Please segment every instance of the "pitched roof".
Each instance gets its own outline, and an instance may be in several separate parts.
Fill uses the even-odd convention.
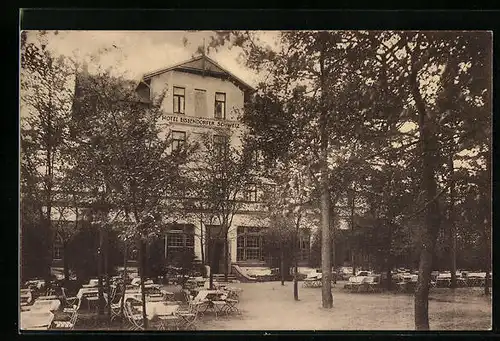
[[[170,71],[174,70],[188,72],[205,72],[210,75],[222,77],[226,77],[230,79],[238,85],[242,87],[246,90],[255,90],[252,86],[242,80],[221,66],[212,59],[204,55],[202,55],[186,61],[176,64],[172,66],[147,73],[143,76],[141,81],[145,81],[153,77],[164,73]]]

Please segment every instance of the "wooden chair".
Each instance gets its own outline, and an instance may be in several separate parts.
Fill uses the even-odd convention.
[[[52,321],[52,323],[50,327],[50,329],[59,330],[70,330],[74,329],[78,319],[78,311],[80,307],[81,301],[82,300],[78,299],[78,303],[72,306],[74,307],[70,308],[65,308],[64,311],[65,313],[69,313],[69,318],[67,321],[66,319],[62,320],[56,320]]]
[[[198,317],[201,314],[200,309],[201,305],[192,303],[188,305],[188,309],[186,310],[180,310],[175,313],[175,315],[179,316],[181,319],[180,329],[189,330],[196,330],[196,326],[195,324]]]
[[[133,305],[134,304],[140,304],[140,301],[132,302],[136,300],[128,299],[125,303],[124,309],[124,313],[126,318],[129,323],[129,330],[144,330],[144,326],[143,321],[142,314],[138,313],[139,312],[134,312]]]
[[[123,291],[119,291],[116,287],[112,292],[112,297],[109,301],[110,306],[111,310],[111,320],[112,322],[115,318],[120,317],[121,313],[121,302],[123,295]]]
[[[62,287],[61,288],[62,298],[64,306],[65,307],[73,307],[79,300],[77,296],[68,297],[66,293],[66,288]]]
[[[92,293],[88,293],[84,296],[87,301],[87,306],[89,311],[93,310],[92,309],[92,305],[96,308],[98,307],[99,299],[99,293],[97,292],[90,292]],[[93,302],[92,304],[90,303]]]

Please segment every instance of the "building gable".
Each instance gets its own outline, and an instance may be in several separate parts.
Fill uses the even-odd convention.
[[[175,71],[192,73],[220,78],[229,80],[245,91],[252,91],[253,87],[223,68],[214,61],[205,55],[203,55],[173,66],[145,74],[142,79],[142,82],[147,81],[154,77],[170,71]]]

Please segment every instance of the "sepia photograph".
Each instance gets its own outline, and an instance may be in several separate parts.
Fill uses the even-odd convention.
[[[487,31],[321,30],[146,31],[25,30],[19,31],[19,331],[157,331],[167,333],[183,331],[471,331],[492,330],[492,134],[493,32]]]

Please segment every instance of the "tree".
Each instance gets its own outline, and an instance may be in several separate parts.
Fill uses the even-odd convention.
[[[249,126],[262,135],[270,150],[273,143],[283,138],[288,144],[278,155],[296,154],[302,159],[301,163],[310,165],[310,173],[322,198],[322,229],[328,238],[329,211],[349,183],[334,175],[342,170],[386,153],[405,152],[412,155],[412,162],[421,176],[418,183],[422,192],[413,200],[420,203],[416,211],[406,216],[423,217],[418,235],[420,255],[419,278],[415,298],[415,327],[419,330],[428,329],[428,297],[430,276],[437,237],[442,225],[441,195],[451,186],[443,178],[443,157],[450,144],[455,144],[462,150],[478,144],[488,146],[488,121],[491,111],[491,85],[488,77],[483,77],[491,71],[491,35],[474,32],[360,32],[287,32],[279,34],[280,46],[276,49],[266,48],[258,39],[258,34],[251,32],[220,32],[210,45],[217,46],[227,41],[242,48],[247,58],[247,64],[255,69],[269,71],[269,76],[259,88],[267,98],[277,98],[279,105],[274,107],[267,101],[259,100],[268,115],[285,114],[291,127],[283,130],[282,120],[266,120],[273,125],[265,127],[249,120]],[[331,293],[323,286],[323,307],[330,307]],[[323,256],[324,278],[328,276],[328,257],[326,252]],[[328,249],[327,238],[323,238],[324,251]],[[414,126],[406,133],[403,127]],[[325,195],[328,182],[330,196]],[[489,167],[487,156],[482,162]],[[482,239],[488,239],[486,231]]]
[[[262,149],[269,149],[272,154],[287,158],[292,154],[299,164],[308,165],[308,175],[322,198],[321,202],[323,241],[323,280],[329,284],[331,275],[330,254],[332,256],[329,232],[331,223],[331,210],[347,184],[341,178],[339,184],[334,174],[353,156],[348,147],[356,140],[362,140],[366,136],[363,132],[372,128],[363,124],[365,116],[363,110],[370,102],[364,94],[366,90],[366,78],[358,73],[359,69],[364,68],[366,43],[355,32],[294,31],[280,33],[279,37],[280,47],[274,50],[264,47],[258,40],[257,34],[250,32],[221,32],[213,42],[214,46],[230,39],[234,45],[242,47],[247,57],[247,64],[257,70],[264,70],[270,73],[265,83],[260,85],[255,110],[250,108],[247,123],[264,144]],[[323,307],[327,308],[332,306],[331,285],[323,285]],[[262,124],[251,117],[271,116]],[[284,145],[281,151],[276,152],[276,146]],[[257,113],[263,109],[265,113]]]
[[[143,299],[143,318],[145,329],[147,326],[144,284],[145,280],[146,244],[162,235],[166,221],[174,220],[177,208],[171,198],[179,192],[178,182],[181,178],[181,166],[187,158],[187,150],[171,151],[171,137],[163,131],[159,124],[162,114],[160,108],[154,104],[146,103],[134,93],[129,84],[122,79],[111,77],[109,73],[94,76],[82,75],[80,87],[78,89],[78,101],[74,115],[80,133],[78,142],[82,149],[80,166],[86,170],[94,215],[94,224],[102,231],[109,229],[118,219],[126,224],[122,224],[119,233],[126,243],[136,243],[139,250],[139,266]],[[101,234],[99,251],[102,248],[103,239]]]
[[[273,183],[268,189],[264,196],[264,202],[266,203],[267,213],[270,223],[270,227],[266,241],[272,240],[276,241],[274,249],[280,251],[282,284],[284,284],[284,275],[285,269],[284,264],[286,254],[291,254],[291,257],[294,261],[294,299],[298,301],[298,262],[300,250],[300,232],[303,228],[307,213],[307,209],[311,206],[312,187],[307,178],[303,176],[304,171],[301,166],[289,160],[285,163],[279,163],[271,170],[265,170],[265,172]]]
[[[39,223],[44,226],[45,230],[53,233],[52,221],[61,179],[65,166],[61,159],[69,134],[69,124],[73,94],[71,90],[74,68],[64,59],[55,57],[47,48],[46,40],[48,33],[42,31],[29,33],[23,32],[21,38],[21,69],[20,77],[21,97],[20,101],[21,115],[21,151],[26,153],[26,157],[22,156],[23,164],[21,169],[22,177],[30,177],[29,185],[32,196],[37,202],[38,210],[42,210]],[[50,256],[47,252],[46,268],[45,279],[50,276]]]
[[[466,144],[485,131],[478,130],[476,121],[484,122],[484,115],[488,110],[487,100],[490,96],[489,84],[484,77],[477,77],[479,70],[488,74],[490,38],[488,34],[443,32],[388,32],[377,35],[381,52],[391,60],[389,79],[402,79],[404,85],[398,92],[401,103],[405,103],[405,107],[414,113],[407,117],[418,126],[419,136],[419,153],[415,156],[421,166],[421,183],[424,202],[425,222],[422,226],[419,277],[415,297],[415,326],[417,330],[429,330],[428,309],[428,296],[432,259],[442,219],[439,197],[448,186],[441,188],[437,178],[441,168],[440,152],[445,149],[446,143]],[[472,107],[477,108],[479,116],[472,118],[465,113]],[[460,129],[450,129],[450,122],[460,123]],[[451,137],[445,134],[446,130],[454,130]]]
[[[218,262],[216,248],[221,246],[218,241],[222,240],[224,253],[224,274],[227,281],[229,258],[228,235],[235,214],[244,207],[247,202],[257,198],[250,198],[248,192],[249,186],[257,186],[255,177],[252,173],[252,150],[245,137],[237,135],[229,131],[220,131],[218,135],[210,136],[206,134],[201,137],[201,146],[194,155],[189,172],[190,182],[192,190],[191,198],[196,199],[198,207],[204,213],[205,225],[214,223],[219,225],[218,232],[215,236],[207,232],[207,240],[210,252],[210,264],[212,268]],[[210,287],[213,287],[213,269],[210,273]],[[232,143],[231,139],[239,139],[239,144]]]

